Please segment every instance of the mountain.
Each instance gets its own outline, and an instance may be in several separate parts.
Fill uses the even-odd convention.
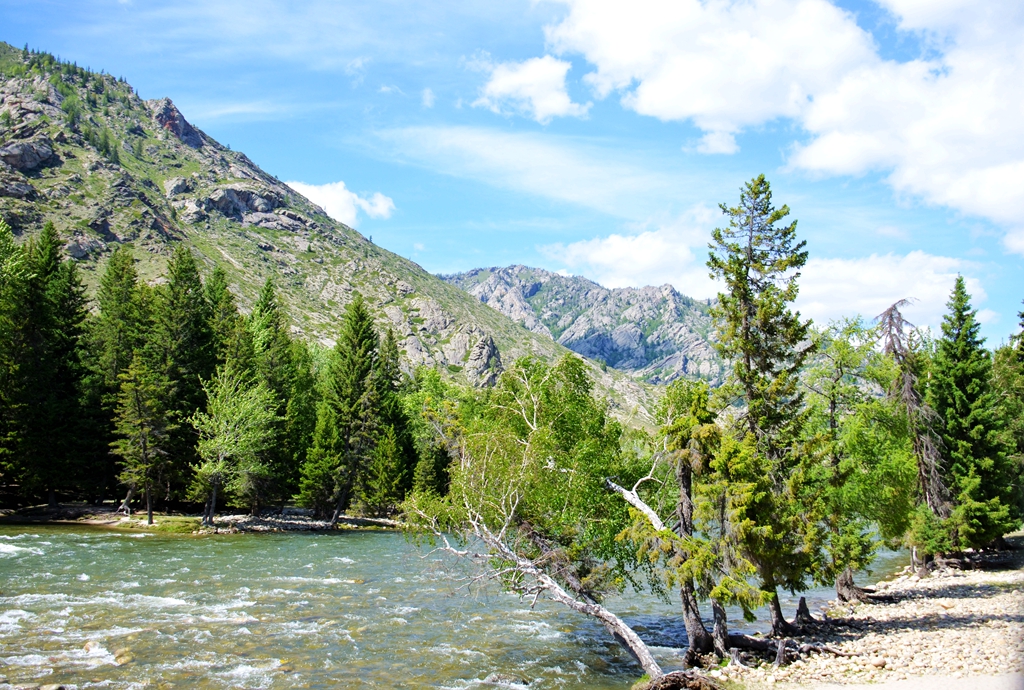
[[[476,269],[463,273],[439,276],[535,333],[543,335],[576,352],[652,383],[666,383],[680,377],[704,379],[713,384],[719,383],[723,373],[722,362],[709,341],[712,325],[709,301],[696,300],[682,295],[671,286],[608,289],[582,277],[561,275],[540,269],[516,265],[503,268]]]
[[[252,304],[265,280],[271,276],[292,320],[294,333],[331,345],[343,309],[357,290],[366,298],[380,326],[394,328],[407,366],[428,365],[480,386],[492,381],[503,364],[530,353],[552,362],[567,352],[548,337],[529,331],[412,262],[373,244],[353,229],[334,220],[320,208],[244,156],[222,145],[188,122],[169,99],[142,101],[130,85],[107,74],[90,72],[45,53],[21,51],[0,42],[0,215],[25,239],[51,220],[66,241],[65,252],[78,261],[88,286],[93,289],[114,246],[131,244],[145,280],[159,281],[174,245],[185,242],[209,273],[217,263],[224,268],[243,308]],[[619,416],[644,418],[658,392],[591,362],[597,384]]]

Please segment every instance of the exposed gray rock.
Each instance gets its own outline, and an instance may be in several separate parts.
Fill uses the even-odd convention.
[[[468,357],[465,367],[467,373],[477,378],[479,385],[484,386],[494,385],[503,369],[499,351],[491,336],[485,335],[475,344]]]
[[[99,240],[80,237],[75,237],[65,245],[65,250],[69,256],[77,260],[84,259],[91,253],[105,249],[105,244]]]
[[[227,217],[241,218],[246,212],[269,213],[282,204],[276,194],[267,189],[258,191],[239,185],[230,185],[216,190],[212,193],[208,199],[209,206],[219,211]]]
[[[253,225],[266,228],[293,232],[297,232],[305,228],[301,223],[285,216],[273,213],[255,212],[243,214],[242,220],[244,225]]]
[[[16,141],[9,143],[0,149],[0,159],[12,168],[19,171],[34,171],[52,160],[54,154],[52,142],[45,135],[25,141]]]
[[[34,187],[25,180],[19,176],[0,173],[0,197],[25,198],[30,198],[34,196],[35,192]]]
[[[147,102],[153,112],[154,119],[160,127],[170,132],[183,143],[193,148],[202,148],[203,140],[199,132],[188,123],[169,98]]]
[[[581,277],[565,276],[525,266],[513,266],[505,268],[479,269],[442,278],[458,286],[535,333],[547,335],[572,350],[621,370],[636,374],[653,383],[665,383],[681,376],[719,382],[722,375],[722,365],[708,338],[712,328],[708,303],[683,296],[670,286],[608,289]]]
[[[163,185],[167,197],[170,197],[187,192],[191,190],[191,182],[185,178],[179,177],[174,177],[166,180]]]

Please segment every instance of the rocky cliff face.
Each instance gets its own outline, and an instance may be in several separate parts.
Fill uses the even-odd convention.
[[[186,242],[210,271],[216,263],[224,267],[243,308],[252,303],[266,277],[272,277],[293,321],[293,332],[332,345],[342,310],[357,290],[369,301],[380,326],[394,329],[408,367],[423,365],[437,367],[477,385],[493,382],[502,365],[528,353],[553,361],[566,351],[553,342],[521,327],[408,260],[380,248],[256,166],[247,156],[227,149],[191,124],[169,99],[142,102],[127,83],[56,61],[45,55],[28,56],[0,42],[0,215],[26,238],[51,220],[66,240],[66,254],[78,260],[88,283],[94,287],[108,256],[116,244],[131,244],[144,279],[157,280],[175,243]],[[653,390],[592,365],[600,386],[620,415],[645,414]]]
[[[722,365],[709,340],[712,327],[708,303],[681,295],[672,286],[608,289],[582,277],[564,276],[539,269],[519,265],[503,268],[476,269],[469,272],[441,277],[532,331],[549,337],[573,351],[654,383],[665,383],[681,376],[718,383],[722,375]]]

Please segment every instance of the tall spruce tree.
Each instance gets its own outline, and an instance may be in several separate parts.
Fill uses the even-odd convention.
[[[206,298],[211,310],[211,324],[216,360],[219,365],[224,365],[227,356],[226,352],[232,339],[236,325],[240,319],[236,300],[228,285],[227,274],[219,264],[204,284]]]
[[[166,401],[172,398],[171,384],[160,372],[149,367],[140,353],[136,352],[128,368],[120,374],[121,384],[115,418],[116,439],[111,444],[114,453],[122,458],[123,470],[119,479],[131,489],[143,492],[146,505],[148,524],[153,524],[153,492],[164,480],[168,468],[172,433],[175,425],[166,408]]]
[[[715,229],[708,262],[712,277],[724,281],[727,291],[719,294],[719,302],[712,312],[718,321],[716,346],[721,356],[734,364],[725,391],[744,404],[734,431],[755,449],[753,461],[736,467],[731,474],[735,481],[752,483],[756,497],[746,511],[755,524],[747,533],[745,546],[750,560],[757,566],[762,587],[769,597],[773,634],[782,635],[792,632],[779,606],[777,588],[802,589],[817,554],[811,527],[794,499],[799,493],[801,454],[799,441],[806,418],[797,375],[811,349],[808,333],[809,324],[788,306],[797,298],[799,270],[806,262],[805,242],[796,240],[796,222],[778,226],[789,214],[789,207],[774,208],[769,182],[761,175],[743,186],[738,207],[720,206],[730,221],[728,227]]]
[[[336,522],[340,513],[350,506],[362,470],[372,455],[380,419],[379,395],[374,377],[378,353],[378,336],[362,296],[358,292],[346,308],[340,333],[324,377],[322,399],[317,409],[317,420],[312,443],[300,480],[300,501],[320,511],[325,510],[327,502],[333,503],[332,522]]]
[[[170,465],[164,498],[182,497],[189,474],[189,468],[196,460],[195,435],[186,421],[197,411],[205,408],[206,396],[202,383],[214,374],[216,355],[211,310],[194,257],[187,247],[179,245],[168,264],[167,283],[159,288],[154,311],[154,325],[148,345],[153,360],[171,385],[172,395],[168,402],[168,412],[175,424],[170,441]]]
[[[954,502],[950,529],[951,545],[955,548],[976,547],[988,544],[1015,528],[1013,515],[1015,474],[1004,443],[995,393],[991,390],[992,356],[983,346],[984,341],[962,276],[958,276],[941,326],[943,335],[938,341],[928,388],[928,401],[943,421],[941,437],[948,462],[945,471]]]
[[[997,349],[994,355],[992,382],[992,387],[998,398],[1000,412],[1005,431],[1005,444],[1010,450],[1010,458],[1014,472],[1013,484],[1014,500],[1012,512],[1019,525],[1024,513],[1024,310],[1019,314],[1021,331],[1012,338],[1010,342]]]
[[[286,444],[288,402],[291,396],[295,379],[292,345],[288,332],[287,320],[278,300],[272,279],[268,278],[263,287],[248,319],[248,326],[252,335],[255,368],[258,380],[262,381],[272,393],[276,401],[275,410],[278,419],[274,427],[274,442],[270,448],[266,459],[272,479],[266,488],[282,501],[293,493],[297,485],[299,469],[294,463]]]
[[[28,296],[29,266],[22,248],[15,241],[12,228],[0,217],[0,474],[5,484],[17,482],[20,472],[18,448],[21,442],[20,426],[19,422],[23,417],[23,381],[19,371],[19,362],[23,357],[24,342],[23,333],[27,319],[26,305]]]
[[[131,250],[125,245],[118,245],[112,253],[101,276],[96,296],[97,312],[86,321],[84,364],[86,370],[83,388],[83,424],[91,430],[82,449],[84,460],[90,465],[96,492],[100,495],[114,495],[118,486],[118,465],[110,451],[110,444],[114,438],[113,422],[120,385],[120,376],[130,364],[136,351],[141,351],[151,326],[151,294],[148,286],[140,284]]]

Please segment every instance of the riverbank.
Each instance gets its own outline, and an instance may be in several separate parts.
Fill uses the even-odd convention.
[[[55,509],[39,506],[17,510],[0,511],[0,524],[53,524],[86,525],[118,530],[145,531],[158,533],[203,534],[252,532],[325,531],[340,529],[401,529],[402,523],[393,520],[342,515],[333,527],[328,520],[317,520],[302,511],[287,509],[283,515],[275,512],[256,516],[245,514],[220,515],[216,517],[214,527],[202,527],[200,516],[154,513],[154,524],[148,524],[145,513],[138,512],[129,517],[117,512],[114,505],[100,506],[85,504],[64,504]]]
[[[878,583],[877,590],[887,600],[868,604],[834,605],[824,612],[830,622],[799,642],[822,642],[844,654],[813,654],[781,668],[766,663],[757,668],[744,668],[732,665],[710,675],[751,688],[824,688],[869,684],[877,688],[914,688],[925,687],[951,690],[955,687],[1024,689],[1024,538],[1010,539],[1016,550],[997,554],[980,564],[981,569],[963,571],[944,569],[922,579],[910,573],[909,568],[893,580]],[[958,685],[941,679],[957,679]]]

